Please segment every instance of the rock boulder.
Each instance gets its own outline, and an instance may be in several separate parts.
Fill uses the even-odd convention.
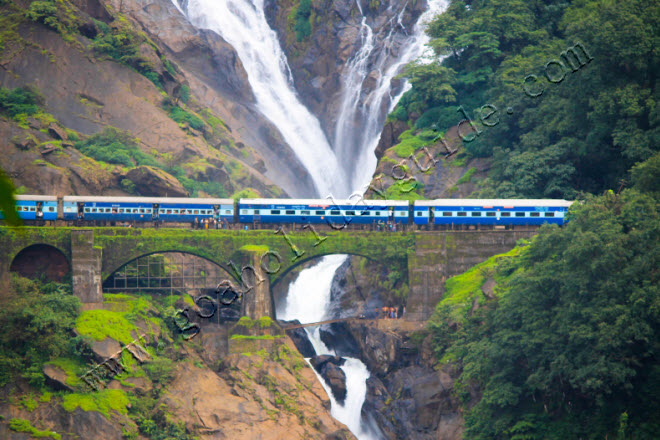
[[[126,177],[136,185],[137,192],[142,196],[169,197],[187,197],[189,194],[182,185],[175,177],[164,171],[150,166],[139,166],[127,172]]]

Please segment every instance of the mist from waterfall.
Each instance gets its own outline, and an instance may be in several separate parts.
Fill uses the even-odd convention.
[[[368,187],[377,164],[375,152],[385,120],[408,87],[404,85],[398,93],[392,95],[392,81],[401,71],[404,66],[424,54],[429,38],[424,32],[428,21],[447,7],[447,0],[429,0],[427,10],[420,17],[410,34],[402,23],[402,17],[409,4],[405,4],[398,13],[393,15],[385,28],[386,34],[382,41],[377,41],[373,30],[367,23],[367,18],[363,11],[361,0],[355,0],[362,18],[360,32],[361,45],[355,55],[349,60],[343,79],[342,99],[336,125],[333,146],[339,160],[347,169],[347,173],[352,189],[364,192]],[[376,86],[367,91],[364,86],[368,78],[376,78]],[[408,36],[401,42],[401,34]],[[394,54],[397,46],[399,52]]]
[[[186,0],[177,5],[177,0],[172,0],[179,9],[184,11],[189,21],[198,28],[211,30],[222,36],[236,51],[245,69],[260,112],[275,125],[303,165],[308,171],[316,187],[317,193],[324,196],[332,192],[340,197],[348,195],[348,182],[326,137],[317,118],[300,102],[293,87],[292,79],[287,60],[274,30],[269,27],[264,10],[264,0]]]

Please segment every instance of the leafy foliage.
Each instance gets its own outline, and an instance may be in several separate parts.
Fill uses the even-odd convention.
[[[15,277],[12,282],[12,291],[4,305],[3,312],[0,316],[0,387],[9,382],[14,374],[23,374],[33,385],[42,386],[44,382],[42,371],[43,364],[52,358],[58,357],[73,351],[70,335],[79,312],[80,300],[71,294],[69,285],[50,283],[42,286],[38,283],[23,278]]]
[[[153,157],[141,151],[138,146],[137,139],[133,138],[130,133],[111,127],[106,127],[103,132],[94,135],[85,140],[74,144],[76,148],[86,155],[100,161],[132,167],[140,165],[145,165],[158,167],[162,167]]]
[[[8,115],[9,117],[14,118],[22,114],[30,116],[40,111],[40,107],[43,103],[43,98],[35,88],[24,86],[26,87],[15,88],[10,90],[5,88],[0,88],[0,112]]]
[[[545,227],[519,257],[498,266],[499,299],[481,299],[486,306],[467,314],[463,321],[455,319],[455,305],[440,303],[430,326],[437,353],[444,361],[461,360],[462,372],[457,387],[460,396],[469,403],[471,389],[481,389],[481,399],[467,413],[465,437],[471,439],[540,438],[548,439],[612,437],[623,428],[626,438],[652,439],[660,427],[655,416],[660,410],[656,396],[660,391],[660,369],[657,365],[660,323],[660,289],[658,281],[660,262],[660,216],[657,199],[636,190],[626,190],[620,196],[613,193],[591,199],[571,211],[569,224],[563,227]]]
[[[4,221],[11,225],[16,226],[20,225],[21,222],[15,209],[15,203],[14,196],[15,190],[12,182],[2,169],[0,169],[0,212],[4,218]]]
[[[311,35],[312,31],[312,25],[310,20],[312,9],[312,0],[301,0],[299,6],[292,11],[295,18],[294,30],[295,32],[297,41],[300,42]]]
[[[51,438],[55,440],[61,440],[61,435],[55,432],[47,430],[39,430],[31,425],[30,421],[28,420],[17,418],[12,418],[9,422],[9,429],[16,432],[24,432],[30,434],[31,437],[36,438]]]
[[[571,199],[583,191],[597,193],[610,188],[618,188],[632,166],[653,156],[660,146],[660,114],[658,105],[657,72],[660,67],[659,38],[660,12],[655,4],[646,0],[615,2],[604,0],[575,0],[562,2],[513,0],[486,0],[477,2],[452,0],[447,10],[432,21],[428,30],[436,54],[445,57],[442,63],[414,64],[405,72],[413,86],[401,100],[392,118],[412,118],[417,129],[435,126],[445,131],[465,117],[456,107],[462,106],[481,132],[475,140],[463,142],[470,155],[492,158],[493,167],[481,196],[486,197],[561,197]],[[492,110],[488,103],[498,110],[485,124],[480,118]]]

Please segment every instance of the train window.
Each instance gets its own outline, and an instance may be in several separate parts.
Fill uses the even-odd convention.
[[[231,210],[225,210],[225,214],[230,214],[232,213]],[[258,214],[258,210],[255,210],[255,214]]]
[[[473,217],[481,217],[481,214],[483,213],[479,212],[472,212],[471,215]]]
[[[418,217],[422,216],[422,212],[421,211],[417,211],[419,212],[416,212],[416,216],[418,216]]]
[[[243,209],[242,211],[241,209],[241,214],[247,214],[247,210]]]
[[[280,210],[271,210],[271,214],[280,214]]]
[[[555,215],[555,213],[553,212],[545,212],[545,217],[554,217]]]
[[[360,215],[363,216],[369,215],[369,212],[366,210],[362,210],[364,211],[361,211]]]
[[[301,215],[310,215],[310,211],[306,210],[302,210],[301,213]]]
[[[444,212],[441,214],[445,217],[450,217],[454,214],[451,212]]]
[[[340,215],[340,211],[338,210],[331,210],[330,213],[332,215]]]
[[[377,211],[373,213],[375,214],[373,215],[377,216],[381,216],[381,212],[379,211]]]
[[[199,210],[193,210],[193,214],[199,214]]]
[[[511,215],[511,213],[509,212],[501,212],[500,215],[502,217],[510,217]]]
[[[49,207],[48,210],[50,212],[54,212],[54,208],[53,207]]]
[[[314,214],[319,215],[325,215],[325,211],[321,210],[318,210],[314,212],[316,213]]]
[[[467,212],[464,212],[460,211],[462,212],[457,212],[457,216],[463,217],[467,216]]]
[[[495,217],[496,215],[496,213],[494,212],[487,212],[486,215],[488,217]]]
[[[256,209],[255,208],[254,213],[255,215],[259,215],[260,214],[260,210]],[[232,212],[230,211],[226,211],[227,214],[229,214]]]
[[[531,212],[530,215],[532,217],[539,217],[540,215],[540,213],[538,212]]]
[[[523,212],[516,212],[515,215],[517,217],[525,217],[525,213]]]
[[[145,209],[141,208],[140,210],[139,208],[139,213],[145,214],[143,213],[145,213]]]
[[[295,213],[295,211],[293,210],[286,210],[286,214],[289,215],[294,215]]]
[[[347,211],[346,214],[347,215],[355,216],[355,211]]]

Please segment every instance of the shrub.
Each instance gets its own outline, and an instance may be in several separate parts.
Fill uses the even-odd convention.
[[[162,165],[153,157],[140,150],[137,143],[137,139],[133,138],[129,133],[113,127],[107,127],[104,131],[90,137],[84,141],[75,143],[75,148],[90,157],[103,162],[131,167],[138,165],[147,165],[162,168]]]
[[[188,112],[177,106],[170,108],[169,113],[170,118],[179,123],[188,123],[188,125],[194,129],[198,130],[202,130],[204,126],[204,122],[200,118],[189,112]]]
[[[57,15],[58,10],[55,4],[49,1],[33,1],[24,15],[30,20],[44,24],[56,30],[60,30],[62,28]]]
[[[80,308],[80,300],[71,294],[69,286],[58,285],[48,292],[43,291],[39,283],[21,278],[15,277],[12,283],[13,294],[9,295],[9,300],[5,302],[3,312],[0,316],[0,386],[6,385],[18,371],[35,386],[43,386],[44,380],[42,369],[44,363],[50,359],[70,353],[69,338]]]
[[[30,116],[40,111],[39,106],[43,104],[43,98],[37,90],[29,85],[11,90],[4,88],[0,88],[0,112],[4,113],[13,118],[21,114],[24,114]]]
[[[33,427],[29,420],[22,419],[16,418],[12,418],[9,422],[9,428],[16,432],[25,432],[30,434],[34,438],[44,438],[48,437],[57,440],[61,440],[61,435],[57,433],[47,430],[39,430]]]

